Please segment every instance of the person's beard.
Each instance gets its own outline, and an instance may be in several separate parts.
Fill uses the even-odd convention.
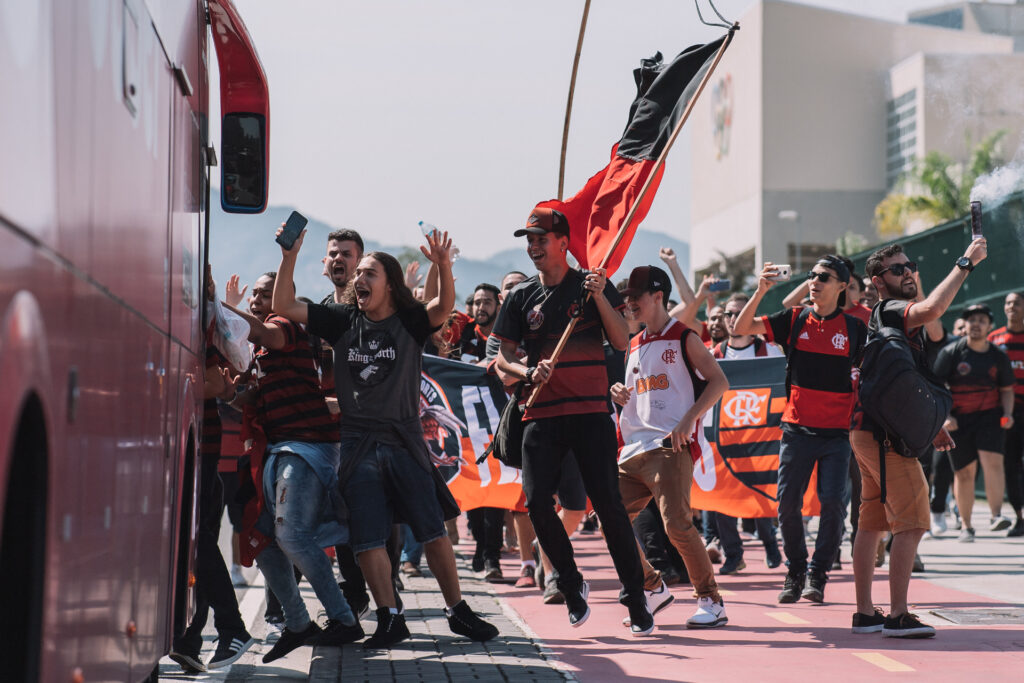
[[[482,327],[486,327],[493,322],[494,316],[487,311],[477,312],[475,319],[476,324]]]

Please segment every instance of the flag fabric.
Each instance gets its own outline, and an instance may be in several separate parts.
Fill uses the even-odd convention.
[[[476,461],[490,443],[502,411],[508,399],[499,381],[480,366],[424,354],[420,390],[420,414],[426,441],[434,464],[439,469],[460,509],[467,510],[485,506],[515,510],[522,494],[521,471],[503,464],[490,456],[477,466]]]
[[[694,478],[691,494],[691,506],[696,509],[709,510],[744,518],[773,517],[777,515],[777,490],[781,417],[786,405],[785,373],[786,358],[781,357],[719,361],[728,379],[730,387],[706,418],[704,424],[705,434],[713,448],[694,464]],[[816,494],[817,474],[816,469],[804,499],[804,515],[817,515],[820,510]]]
[[[582,268],[597,268],[609,251],[627,216],[687,105],[722,44],[730,38],[730,34],[710,43],[690,47],[666,65],[659,51],[654,57],[642,60],[641,67],[633,71],[638,93],[630,108],[624,136],[612,147],[610,163],[593,176],[576,195],[566,201],[550,200],[538,205],[559,210],[567,217],[571,229],[569,249]],[[624,236],[607,263],[608,276],[612,275],[620,265],[638,226],[647,215],[664,171],[661,166]]]

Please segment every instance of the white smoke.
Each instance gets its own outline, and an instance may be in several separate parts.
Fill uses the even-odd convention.
[[[980,201],[985,209],[993,208],[1001,204],[1013,193],[1024,189],[1024,160],[1018,155],[1017,159],[978,178],[975,182],[970,194],[971,201]]]

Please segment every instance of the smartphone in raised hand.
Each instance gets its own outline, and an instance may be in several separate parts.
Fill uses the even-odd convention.
[[[981,202],[977,201],[972,201],[970,204],[970,216],[972,235],[972,240],[983,237],[982,216],[982,209]]]
[[[296,211],[293,211],[288,218],[280,235],[276,236],[275,241],[286,250],[291,250],[308,221],[303,215]]]
[[[731,281],[728,279],[721,279],[713,282],[709,284],[708,289],[709,292],[723,292],[731,290]]]

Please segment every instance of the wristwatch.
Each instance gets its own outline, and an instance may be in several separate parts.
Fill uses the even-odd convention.
[[[956,268],[957,267],[968,272],[973,271],[975,266],[971,263],[970,259],[966,256],[962,256],[955,261]]]
[[[525,380],[527,384],[532,384],[532,379],[536,369],[535,365],[527,368],[525,375]]]

